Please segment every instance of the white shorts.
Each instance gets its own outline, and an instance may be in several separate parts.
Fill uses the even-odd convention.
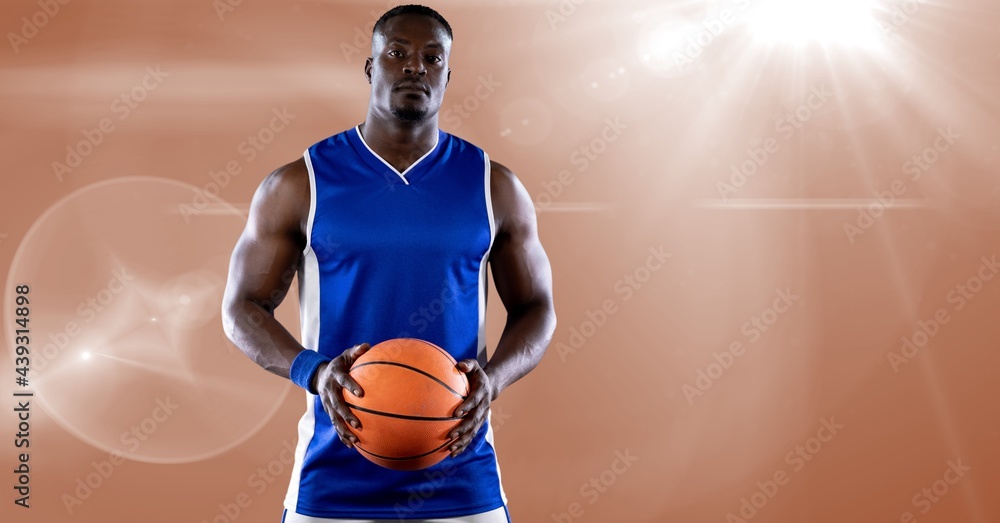
[[[374,520],[366,519],[362,520],[356,519],[334,519],[313,517],[291,512],[285,509],[282,516],[281,523],[391,523],[395,522],[418,523],[510,523],[510,518],[506,505],[490,511],[471,515],[452,518],[422,519],[382,519]]]

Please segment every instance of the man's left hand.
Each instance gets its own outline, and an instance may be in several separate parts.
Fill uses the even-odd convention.
[[[464,418],[449,435],[453,441],[450,447],[451,457],[455,457],[464,451],[487,419],[492,398],[492,393],[489,377],[475,359],[467,359],[457,363],[457,368],[468,376],[470,387],[470,393],[463,402],[456,409],[454,413],[456,417]]]

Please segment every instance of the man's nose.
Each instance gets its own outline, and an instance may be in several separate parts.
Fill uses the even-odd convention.
[[[404,66],[404,73],[410,75],[423,75],[427,72],[422,61],[418,58],[412,58],[408,60]]]

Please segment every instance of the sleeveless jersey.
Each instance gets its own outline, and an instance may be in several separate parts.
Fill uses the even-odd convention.
[[[486,364],[485,315],[487,287],[486,264],[495,236],[490,190],[489,155],[469,142],[440,130],[435,146],[400,174],[366,144],[357,126],[312,145],[305,152],[311,190],[306,246],[298,272],[303,347],[333,357],[361,342],[375,344],[391,338],[408,337],[424,339],[444,348],[457,360],[475,358]],[[334,518],[408,519],[455,517],[488,511],[506,505],[489,419],[463,453],[420,471],[396,471],[377,466],[340,441],[319,397],[308,392],[306,410],[298,423],[298,442],[285,508],[308,516]]]

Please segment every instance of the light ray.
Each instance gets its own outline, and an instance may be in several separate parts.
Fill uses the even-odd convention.
[[[863,209],[873,206],[881,206],[887,210],[902,209],[908,210],[928,208],[927,201],[918,199],[898,199],[892,202],[885,202],[875,199],[833,199],[811,198],[769,199],[749,198],[744,199],[714,200],[710,199],[696,200],[695,204],[700,207],[719,209],[748,210],[850,210]]]
[[[613,212],[615,208],[614,204],[601,202],[567,202],[565,203],[553,203],[542,206],[536,206],[536,212]]]

